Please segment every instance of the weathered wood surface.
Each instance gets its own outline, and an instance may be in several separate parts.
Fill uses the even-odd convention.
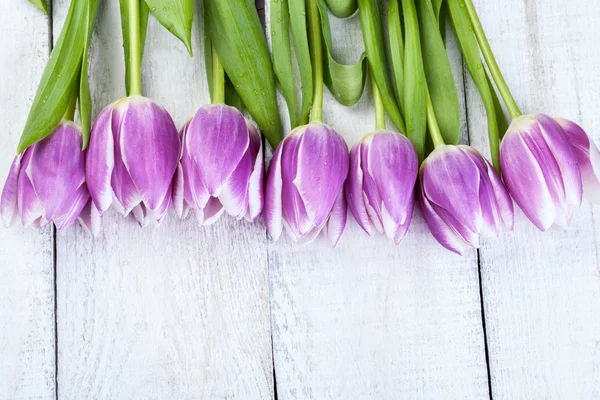
[[[38,231],[23,228],[0,229],[0,399],[54,399],[55,390],[54,297],[53,241],[53,228],[47,227]],[[0,179],[3,185],[16,152],[16,147],[41,75],[49,54],[49,35],[48,18],[24,0],[2,5],[0,16],[0,118],[2,122],[2,145],[0,149]]]
[[[462,258],[445,251],[431,236],[417,209],[409,233],[398,247],[380,235],[369,238],[349,216],[347,229],[336,249],[332,249],[323,241],[300,247],[284,236],[278,243],[269,243],[269,255],[274,361],[279,399],[380,399],[403,398],[438,399],[460,398],[479,399],[488,397],[488,384],[481,317],[476,251],[472,251]],[[323,121],[334,127],[352,146],[360,137],[374,129],[374,116],[369,89],[356,106],[349,108],[338,105],[326,89]],[[364,49],[358,15],[348,20],[332,20],[336,55],[344,62],[354,62]],[[462,90],[462,66],[453,41],[453,62],[457,67],[459,87]],[[269,7],[267,2],[265,11],[268,27]],[[283,116],[288,114],[281,100]]]
[[[586,203],[575,213],[569,230],[553,229],[545,233],[540,232],[518,211],[516,220],[515,233],[504,236],[501,240],[487,241],[481,250],[481,269],[486,328],[489,351],[492,395],[496,399],[600,399],[600,261],[598,257],[600,207]],[[600,33],[600,5],[597,1],[577,0],[568,3],[558,0],[509,0],[498,2],[478,0],[475,4],[508,83],[524,113],[542,112],[580,122],[600,144],[600,89],[600,54],[597,50]],[[487,145],[484,114],[476,97],[476,90],[471,83],[468,90],[471,140],[482,149]]]
[[[598,258],[598,208],[586,204],[575,214],[570,231],[537,232],[519,212],[515,232],[497,240],[486,240],[482,249],[460,258],[446,252],[430,236],[418,211],[407,238],[397,247],[380,236],[368,238],[352,220],[335,251],[321,242],[299,247],[285,237],[275,244],[267,239],[263,224],[253,225],[226,217],[210,228],[199,229],[193,219],[181,223],[172,213],[162,226],[140,230],[134,222],[111,213],[105,218],[105,231],[94,241],[79,227],[53,235],[53,230],[0,229],[0,399],[21,399],[245,399],[297,399],[476,399],[493,398],[600,399],[600,262]],[[600,31],[600,7],[595,0],[574,0],[566,11],[562,0],[510,0],[496,3],[474,1],[509,84],[525,112],[541,111],[580,121],[600,143],[600,133],[592,131],[600,122],[600,52],[594,51]],[[12,3],[0,13],[0,116],[4,122],[6,146],[0,149],[0,180],[5,178],[49,51],[48,19],[23,0]],[[200,23],[194,27],[195,58],[189,59],[184,47],[151,19],[143,69],[146,94],[168,108],[179,127],[207,98]],[[123,62],[117,1],[106,1],[101,8],[91,51],[90,72],[96,113],[105,105],[124,95]],[[352,144],[374,127],[370,90],[352,109],[339,106],[326,91],[324,118]],[[470,112],[464,114],[463,139],[483,150],[487,146],[485,118],[473,84],[465,74],[453,39],[449,43],[458,85]],[[344,62],[354,61],[363,48],[357,17],[347,20],[333,20],[335,53]],[[56,39],[65,15],[67,0],[54,1],[53,35]]]

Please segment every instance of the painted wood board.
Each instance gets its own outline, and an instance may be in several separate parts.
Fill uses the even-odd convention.
[[[55,394],[54,289],[53,250],[53,228],[49,226],[40,230],[19,227],[10,229],[0,228],[0,399],[53,399]],[[0,149],[0,179],[3,185],[16,152],[17,145],[49,53],[49,36],[48,17],[27,2],[19,1],[4,8],[0,15],[0,77],[0,119],[3,125],[3,144]]]
[[[254,225],[225,216],[212,227],[201,229],[193,217],[181,223],[172,212],[161,226],[141,229],[130,219],[125,219],[113,212],[105,217],[103,232],[95,241],[78,228],[57,235],[58,395],[60,399],[92,398],[97,399],[269,399],[273,397],[273,381],[268,294],[266,234],[262,224]],[[180,127],[199,106],[209,101],[204,69],[201,24],[194,25],[194,58],[189,57],[184,46],[151,17],[143,66],[143,82],[146,94],[165,106]],[[92,44],[90,72],[96,115],[104,105],[124,96],[124,73],[118,1],[102,3]],[[66,8],[66,1],[60,1],[57,14]]]
[[[368,238],[349,215],[349,224],[337,248],[333,250],[322,241],[299,247],[285,236],[276,243],[269,242],[269,257],[273,344],[278,398],[284,399],[448,398],[488,398],[488,385],[480,305],[476,252],[472,251],[462,258],[446,252],[431,236],[420,214],[417,210],[410,231],[399,247],[380,236]],[[369,89],[358,104],[350,108],[338,105],[326,89],[324,104],[324,121],[336,129],[351,145],[375,127]],[[343,62],[355,62],[363,47],[358,15],[348,20],[332,20],[336,58]],[[454,42],[451,56],[457,69],[458,85],[462,90],[462,65]],[[281,115],[288,114],[280,95]],[[269,5],[267,1],[265,13],[268,27]]]
[[[500,240],[486,240],[480,253],[484,305],[490,364],[492,394],[494,399],[536,398],[553,399],[600,399],[600,261],[598,257],[600,208],[586,202],[575,213],[568,232],[554,228],[545,233],[538,231],[518,210],[514,233],[503,236]],[[475,4],[506,79],[524,113],[540,112],[579,121],[600,144],[598,103],[600,105],[600,54],[597,50],[600,31],[600,4],[594,1],[576,0],[565,6],[564,2],[556,0],[511,0],[496,2],[477,0]],[[469,126],[472,140],[482,149],[487,147],[485,115],[473,84],[469,81],[468,88]]]

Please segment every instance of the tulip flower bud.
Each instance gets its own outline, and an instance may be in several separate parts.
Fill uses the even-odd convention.
[[[86,158],[86,177],[93,202],[99,213],[103,213],[113,205],[125,216],[132,212],[142,227],[150,220],[160,222],[166,214],[171,198],[171,183],[177,168],[180,151],[180,140],[174,122],[166,110],[148,98],[137,95],[122,99],[106,107],[99,115],[93,126]]]
[[[315,239],[323,229],[330,243],[335,247],[345,228],[347,215],[346,202],[343,190],[344,183],[347,177],[349,160],[347,146],[343,138],[327,125],[319,122],[314,122],[295,129],[282,141],[276,150],[269,168],[265,193],[265,222],[269,233],[274,240],[278,240],[284,226],[294,241],[301,243],[308,243]]]
[[[428,226],[435,238],[446,248],[460,255],[469,247],[478,247],[480,233],[492,233],[499,236],[503,229],[512,230],[514,217],[512,202],[500,178],[490,163],[473,148],[464,145],[454,146],[444,145],[435,149],[423,163],[420,169],[420,178],[419,199],[423,215]]]
[[[541,114],[530,116],[524,116],[514,119],[502,141],[500,151],[500,164],[506,187],[516,202],[527,216],[540,230],[545,231],[554,224],[566,228],[568,224],[574,208],[580,205],[582,197],[582,182],[576,154],[571,143],[574,139],[568,138],[561,125],[551,117]]]
[[[600,152],[594,143],[580,126],[571,121],[556,118],[556,120],[561,126],[565,132],[569,143],[572,145],[578,164],[582,180],[583,197],[592,203],[600,204]]]
[[[356,220],[367,234],[373,235],[374,230],[384,233],[397,244],[402,240],[408,230],[412,218],[414,202],[414,189],[418,174],[418,159],[414,146],[405,136],[390,132],[381,131],[367,135],[353,147],[350,153],[350,169],[348,179],[345,186],[345,191],[349,208]]]
[[[42,227],[52,222],[60,229],[66,228],[79,218],[90,197],[85,181],[84,166],[84,154],[81,149],[82,139],[80,127],[69,121],[62,121],[49,136],[29,147],[21,154],[15,157],[0,200],[0,212],[4,223],[8,228],[19,221],[26,226]],[[90,225],[91,221],[87,218],[81,223]],[[88,211],[87,216],[92,217]]]
[[[245,119],[241,112],[234,108],[223,104],[216,104],[201,107],[182,129],[182,152],[173,191],[173,202],[180,217],[185,217],[190,209],[194,210],[201,225],[208,225],[216,221],[224,211],[237,218],[245,217],[249,220],[255,220],[261,213],[263,206],[263,162],[261,137],[256,127]]]

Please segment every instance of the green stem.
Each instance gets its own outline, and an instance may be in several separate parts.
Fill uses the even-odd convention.
[[[312,65],[313,79],[313,100],[310,121],[322,121],[323,95],[323,63],[322,36],[320,18],[317,2],[319,0],[307,0],[308,25],[309,41]]]
[[[484,31],[474,6],[472,0],[464,0],[475,35],[487,65],[499,91],[505,103],[512,118],[516,118],[522,115],[522,114],[501,72]]]
[[[225,75],[223,67],[220,61],[214,45],[212,47],[212,77],[213,81],[212,102],[214,104],[225,104]]]
[[[381,130],[385,130],[386,126],[385,111],[380,91],[379,90],[372,74],[370,74],[371,83],[372,87],[373,99],[375,112],[376,130],[380,131]]]
[[[430,97],[428,88],[426,86],[426,94],[427,116],[427,124],[429,131],[431,137],[435,148],[445,145],[445,143],[437,121],[434,109]]]
[[[141,95],[142,91],[141,78],[141,29],[140,8],[140,4],[139,0],[128,0],[129,38],[130,53],[129,78],[129,95]]]
[[[71,99],[63,117],[63,119],[70,121],[74,121],[74,118],[75,112],[78,96],[77,94],[74,94]]]

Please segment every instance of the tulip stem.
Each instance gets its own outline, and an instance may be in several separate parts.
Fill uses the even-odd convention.
[[[78,97],[77,94],[74,94],[71,99],[63,117],[66,120],[73,121],[74,119],[76,106]]]
[[[427,124],[429,131],[431,137],[435,148],[445,145],[445,143],[439,127],[435,113],[427,86],[426,87],[426,103],[427,111],[426,116],[427,120]]]
[[[372,87],[373,98],[375,113],[376,130],[385,130],[386,126],[385,111],[380,91],[379,90],[372,74],[370,74],[371,83]]]
[[[140,8],[140,4],[139,0],[128,0],[128,10],[129,42],[129,91],[128,95],[142,95],[141,74],[141,31]]]
[[[474,6],[472,0],[464,0],[475,35],[489,70],[506,105],[512,119],[516,118],[522,115],[522,114],[504,78],[499,67],[483,28]]]
[[[322,36],[319,11],[317,4],[317,0],[307,0],[307,8],[309,28],[308,31],[312,65],[313,79],[313,100],[310,121],[322,121],[323,95],[323,69]]]
[[[225,104],[225,75],[223,67],[220,61],[214,45],[212,47],[212,72],[213,80],[212,103],[215,104]]]

